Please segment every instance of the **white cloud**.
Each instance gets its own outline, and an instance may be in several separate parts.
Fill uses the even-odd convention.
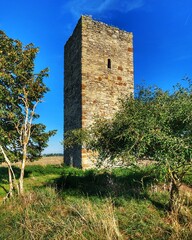
[[[187,25],[191,17],[191,15],[190,13],[187,17],[185,22],[184,25],[185,27]]]
[[[144,4],[144,0],[130,0],[120,1],[117,0],[116,3],[117,1],[117,5],[118,7],[118,3],[119,1],[119,4],[120,4],[118,8],[120,8],[115,10],[119,10],[121,12],[127,12],[131,11],[135,9],[137,9],[143,6]]]
[[[116,11],[124,13],[128,12],[141,7],[144,5],[144,0],[69,0],[63,7],[64,12],[70,12],[74,17],[78,17],[83,14],[88,14],[88,15],[100,13],[103,13],[107,11]]]
[[[188,54],[187,55],[183,55],[175,58],[172,60],[177,61],[181,61],[188,60],[192,58],[192,55]]]

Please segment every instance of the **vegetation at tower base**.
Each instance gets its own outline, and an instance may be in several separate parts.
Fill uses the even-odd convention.
[[[48,77],[48,69],[44,69],[38,73],[34,73],[34,62],[39,49],[30,44],[23,46],[21,42],[8,37],[3,31],[0,31],[0,120],[0,149],[1,161],[5,161],[8,167],[9,183],[10,187],[7,196],[13,196],[14,190],[19,194],[23,194],[23,186],[24,172],[26,161],[29,160],[36,159],[41,156],[41,153],[47,145],[48,138],[56,132],[53,131],[45,132],[46,127],[42,123],[34,124],[33,120],[39,117],[36,113],[37,104],[41,102],[45,94],[49,90],[43,82],[44,77]],[[21,161],[20,178],[17,180],[11,164],[16,161]]]
[[[135,98],[129,97],[122,103],[121,107],[112,120],[98,120],[91,128],[82,133],[80,129],[68,134],[68,138],[65,143],[70,146],[73,142],[83,144],[89,149],[93,151],[97,151],[101,160],[106,159],[113,161],[121,159],[125,162],[135,162],[145,160],[155,161],[157,165],[162,164],[166,170],[166,175],[170,185],[170,198],[169,205],[171,210],[175,211],[179,209],[179,189],[186,174],[192,173],[192,81],[186,77],[187,87],[182,87],[179,83],[175,86],[172,92],[164,91],[158,88],[148,88],[140,87],[137,92]]]
[[[5,194],[0,188],[0,239],[7,239],[11,240],[20,239],[76,239],[80,240],[89,239],[93,240],[104,239],[112,240],[117,239],[135,239],[139,240],[148,239],[168,240],[173,239],[192,240],[192,193],[191,188],[184,185],[181,189],[181,194],[185,194],[185,201],[178,215],[172,212],[167,212],[167,205],[169,197],[166,184],[162,182],[162,175],[159,168],[157,170],[154,165],[146,166],[133,166],[128,168],[102,169],[101,170],[95,169],[85,170],[54,165],[41,166],[35,165],[27,165],[25,171],[25,191],[24,196],[18,196],[2,204],[2,198]],[[6,175],[6,168],[0,166],[0,183],[3,184],[3,180]],[[183,180],[190,187],[192,183],[192,176],[188,176]]]

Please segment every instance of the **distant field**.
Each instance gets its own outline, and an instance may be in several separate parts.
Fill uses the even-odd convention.
[[[31,162],[27,162],[27,165],[42,165],[42,166],[50,164],[51,165],[59,165],[63,163],[63,158],[64,160],[63,156],[49,156],[47,157],[43,157],[37,161]],[[0,164],[0,166],[5,166],[6,164],[7,163],[4,163]],[[18,165],[17,163],[16,165]]]
[[[37,161],[32,162],[28,162],[27,165],[45,165],[49,164],[53,165],[58,164],[58,165],[63,163],[63,158],[64,160],[63,156],[50,156],[48,157],[43,157]]]

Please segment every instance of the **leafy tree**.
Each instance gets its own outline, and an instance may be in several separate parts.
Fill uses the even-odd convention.
[[[111,161],[120,160],[127,161],[150,160],[155,161],[161,164],[166,168],[170,182],[170,209],[175,211],[178,206],[179,194],[179,188],[185,175],[192,170],[192,82],[188,79],[188,87],[185,88],[178,84],[171,93],[157,88],[140,88],[135,98],[129,97],[123,102],[120,109],[112,120],[99,120],[88,130],[83,133],[78,130],[69,134],[65,144],[71,145],[75,138],[76,144],[80,140],[90,149],[99,153],[100,160],[108,159]]]
[[[23,184],[25,164],[27,160],[33,160],[41,156],[42,150],[47,146],[47,142],[50,136],[54,135],[56,131],[45,132],[45,126],[42,124],[36,124],[32,122],[39,117],[35,111],[37,106],[42,100],[48,89],[42,80],[48,76],[48,69],[46,68],[38,73],[34,73],[35,59],[39,49],[30,44],[23,46],[21,42],[8,37],[3,31],[0,31],[0,120],[0,153],[2,153],[3,159],[7,163],[8,167],[10,188],[9,195],[13,195],[13,190],[16,189],[19,195],[24,193]],[[11,164],[16,161],[21,161],[21,168],[19,181],[17,183]]]

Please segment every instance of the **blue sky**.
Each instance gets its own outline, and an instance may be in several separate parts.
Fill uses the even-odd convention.
[[[48,130],[57,129],[58,131],[57,135],[51,138],[46,153],[57,153],[62,152],[63,124],[63,74],[64,70],[63,49],[65,43],[71,34],[78,20],[82,14],[91,15],[95,19],[133,33],[134,37],[134,75],[135,85],[140,84],[144,81],[146,85],[156,85],[164,89],[169,89],[178,82],[181,82],[184,76],[192,77],[192,0],[126,0],[35,0],[31,1],[25,0],[7,0],[1,2],[0,29],[4,31],[10,37],[21,40],[24,44],[33,43],[41,49],[37,56],[36,65],[37,71],[46,67],[50,68],[50,77],[44,81],[51,90],[46,96],[43,103],[37,108],[40,115],[40,121],[46,125]]]

